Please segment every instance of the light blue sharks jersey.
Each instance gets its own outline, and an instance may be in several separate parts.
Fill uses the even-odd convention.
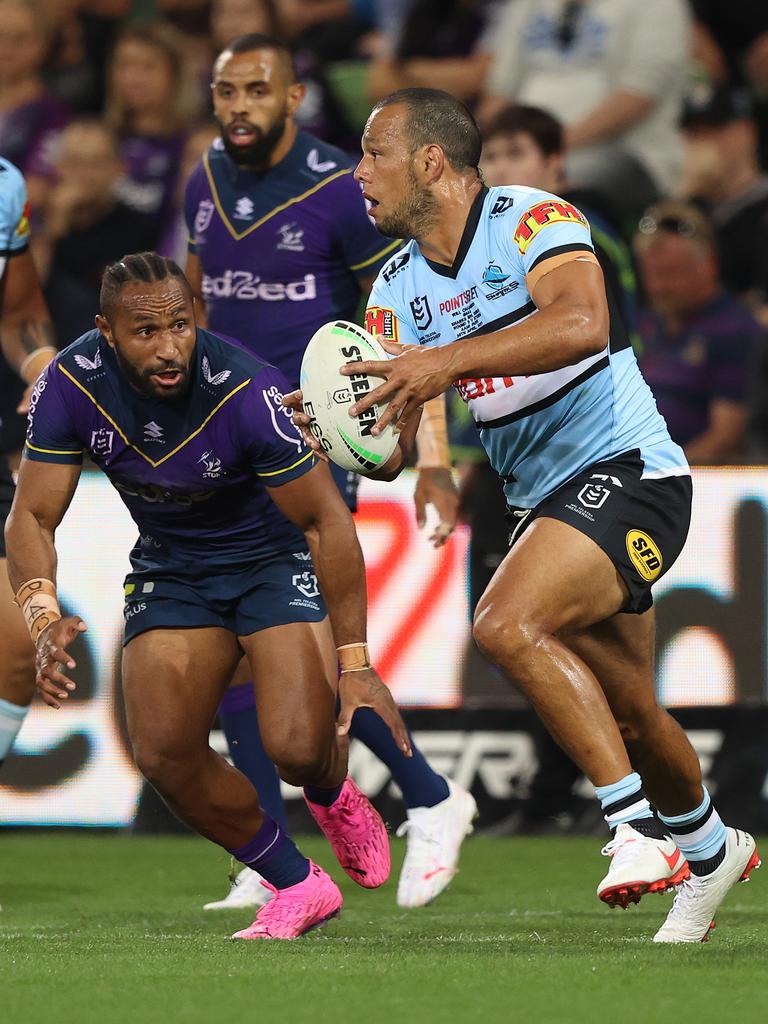
[[[653,397],[640,372],[631,345],[618,320],[612,317],[610,341],[603,350],[574,364],[538,375],[462,380],[454,384],[471,411],[492,465],[503,479],[509,505],[532,508],[588,466],[625,452],[639,450],[645,477],[659,478],[689,473],[682,449],[673,443]],[[483,188],[472,206],[454,263],[450,267],[427,260],[413,240],[383,267],[375,281],[365,319],[370,332],[398,342],[441,346],[515,325],[538,312],[530,292],[543,274],[571,259],[594,260],[589,226],[583,214],[568,202],[548,193],[520,186]]]

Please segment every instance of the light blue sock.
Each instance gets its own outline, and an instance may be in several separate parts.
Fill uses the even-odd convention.
[[[0,698],[0,765],[10,752],[30,706],[20,706]]]
[[[621,824],[646,818],[653,818],[653,813],[647,800],[642,792],[642,780],[638,773],[634,772],[614,783],[605,786],[595,787],[596,796],[600,800],[606,821],[610,829],[614,829]]]
[[[659,818],[668,828],[677,846],[691,864],[710,861],[718,856],[722,850],[726,840],[726,829],[711,800],[710,793],[704,788],[704,798],[699,806],[693,810],[682,815],[670,816],[659,814]]]

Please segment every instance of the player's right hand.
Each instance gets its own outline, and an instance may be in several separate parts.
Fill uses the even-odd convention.
[[[44,701],[50,706],[57,709],[61,707],[60,701],[67,699],[71,692],[75,690],[76,684],[62,672],[62,667],[70,670],[76,667],[76,663],[66,649],[87,626],[79,616],[67,616],[54,622],[40,633],[36,645],[36,686]]]
[[[295,426],[299,431],[305,444],[311,449],[316,456],[327,463],[331,461],[322,448],[318,439],[311,431],[311,418],[304,410],[302,390],[296,390],[282,396],[282,405],[292,411],[292,419]]]

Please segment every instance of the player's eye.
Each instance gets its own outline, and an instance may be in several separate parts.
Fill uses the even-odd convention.
[[[186,328],[187,324],[187,321],[182,319],[175,322],[175,328],[180,330]]]

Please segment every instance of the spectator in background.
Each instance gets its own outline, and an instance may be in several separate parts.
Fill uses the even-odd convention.
[[[74,338],[91,329],[99,306],[100,280],[105,267],[127,253],[147,250],[156,233],[155,225],[149,216],[136,213],[118,198],[118,185],[124,172],[115,135],[99,120],[72,122],[61,135],[56,162],[57,182],[50,191],[45,209],[44,253],[38,264],[48,266],[45,294],[56,330],[60,337]]]
[[[52,162],[56,139],[69,119],[69,112],[62,102],[45,88],[41,73],[51,39],[52,26],[44,9],[33,0],[0,0],[0,152],[18,167],[26,178],[29,201],[34,212],[43,204],[52,175]]]
[[[470,105],[479,96],[491,63],[489,19],[496,4],[487,0],[414,0],[403,17],[397,33],[384,38],[381,53],[372,60],[369,71],[368,86],[370,98],[375,101],[396,90],[408,87],[427,87],[444,89]]]
[[[205,153],[220,135],[220,128],[217,122],[211,121],[202,124],[189,134],[185,144],[181,159],[174,203],[174,216],[169,228],[159,244],[158,251],[180,265],[186,261],[189,244],[189,234],[183,208],[186,186],[192,172]]]
[[[692,91],[686,103],[684,119],[686,146],[683,191],[686,196],[702,205],[712,220],[716,231],[720,257],[721,279],[726,286],[746,298],[759,302],[764,300],[768,284],[763,278],[763,268],[768,265],[768,176],[759,167],[757,129],[753,119],[748,95],[744,92],[714,88],[706,83],[699,83]]]
[[[668,201],[649,210],[641,221],[635,243],[640,279],[649,307],[639,318],[644,350],[639,362],[645,379],[654,392],[660,412],[665,417],[672,438],[683,447],[690,463],[715,464],[737,461],[744,456],[748,382],[751,361],[762,337],[762,329],[743,302],[725,289],[720,278],[715,232],[704,214],[693,205]]]
[[[105,112],[107,122],[117,135],[125,174],[120,186],[120,197],[131,208],[154,219],[158,241],[173,220],[173,207],[179,165],[188,130],[199,114],[197,92],[183,62],[183,41],[174,28],[160,22],[130,25],[120,33],[111,59],[108,96]]]
[[[299,46],[293,50],[298,80],[305,86],[306,93],[295,119],[300,128],[320,137],[325,141],[345,149],[357,151],[359,144],[359,137],[350,126],[329,85],[322,66],[314,52],[309,47]],[[213,45],[216,53],[223,51],[234,39],[247,34],[279,35],[278,26],[273,4],[266,0],[212,0],[210,25]],[[210,87],[210,66],[207,84]]]
[[[494,56],[479,117],[484,123],[509,101],[541,106],[565,122],[568,178],[573,186],[594,188],[609,198],[627,219],[676,186],[682,157],[678,123],[686,86],[691,22],[685,0],[525,0],[515,0],[506,6],[494,36]]]

